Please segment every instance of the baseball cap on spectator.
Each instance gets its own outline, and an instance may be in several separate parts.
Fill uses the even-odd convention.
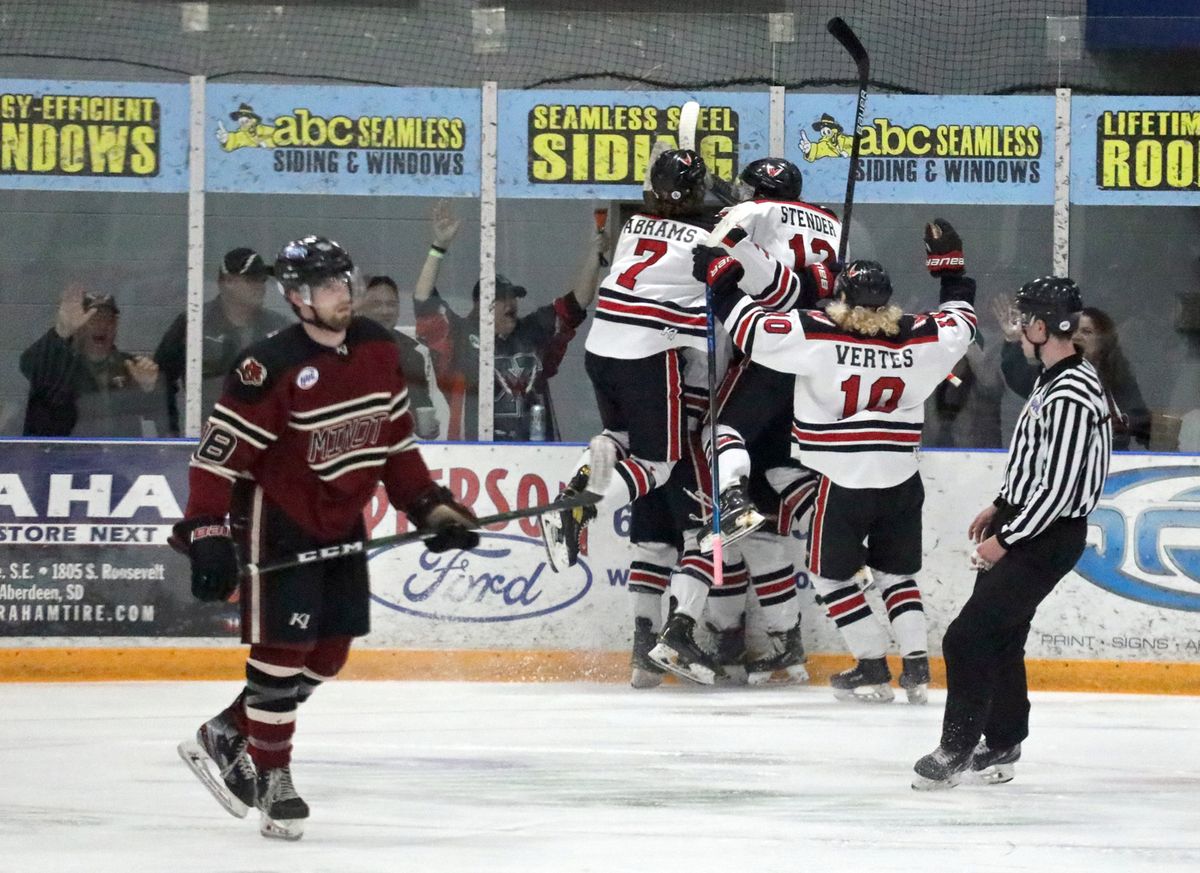
[[[251,279],[263,279],[274,274],[272,268],[266,264],[261,256],[252,249],[243,247],[229,251],[225,256],[220,266],[219,276],[239,276]]]
[[[527,293],[526,288],[514,284],[506,277],[501,274],[497,273],[495,277],[495,293],[497,298],[508,296],[519,298],[525,297]],[[472,292],[473,300],[478,301],[480,296],[480,282],[477,281]]]
[[[116,303],[114,296],[110,294],[97,294],[89,293],[84,295],[82,303],[85,310],[108,310],[114,315],[119,314],[120,310]]]

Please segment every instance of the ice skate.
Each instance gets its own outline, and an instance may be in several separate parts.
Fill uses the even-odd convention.
[[[900,686],[906,691],[908,702],[912,704],[926,704],[928,699],[928,686],[931,678],[928,657],[922,654],[921,656],[903,658],[903,667],[899,682]]]
[[[584,528],[597,514],[594,505],[539,515],[539,524],[551,569],[556,573],[577,564]],[[590,468],[583,465],[557,497],[561,498],[577,496],[585,490],[589,482]]]
[[[765,522],[765,517],[759,513],[747,494],[748,480],[743,476],[739,481],[731,484],[721,491],[719,498],[720,512],[720,525],[723,547],[727,547],[732,543],[753,532]],[[707,554],[713,551],[713,534],[710,528],[700,537],[699,546],[701,552]]]
[[[650,658],[650,652],[657,643],[657,635],[653,629],[651,619],[646,617],[636,617],[635,624],[631,664],[631,686],[640,689],[657,687],[663,682],[664,670]]]
[[[971,750],[956,752],[950,751],[939,745],[937,749],[919,759],[914,766],[915,775],[911,786],[915,790],[940,790],[952,788],[958,784],[971,766],[973,754]]]
[[[752,660],[746,665],[748,684],[756,686],[765,685],[793,685],[808,682],[810,678],[806,668],[806,657],[801,638],[801,624],[797,623],[794,627],[786,631],[769,634],[770,642],[776,653]]]
[[[867,659],[860,659],[855,667],[832,676],[829,681],[836,698],[840,700],[876,703],[886,703],[894,700],[894,693],[890,686],[891,675],[885,657]]]
[[[258,775],[257,788],[257,805],[260,811],[260,832],[267,837],[298,841],[302,836],[305,822],[309,815],[309,808],[295,791],[289,766],[264,770]]]
[[[177,746],[179,755],[221,805],[235,817],[244,818],[256,799],[255,770],[247,753],[248,739],[239,733],[228,716],[223,713],[200,725],[195,740],[186,740]]]
[[[1020,742],[1008,748],[992,749],[988,746],[986,739],[981,739],[973,753],[969,777],[970,782],[993,785],[1002,784],[1012,781],[1015,775],[1015,763],[1020,759],[1021,753]]]
[[[691,617],[677,612],[668,621],[656,645],[650,652],[650,658],[666,670],[687,680],[704,685],[713,685],[718,677],[725,676],[720,667],[694,640],[695,621]]]
[[[716,652],[715,659],[724,674],[721,684],[728,685],[745,685],[747,681],[746,662],[745,628],[741,625],[723,630],[718,630],[710,624],[706,627],[713,635],[716,642]]]

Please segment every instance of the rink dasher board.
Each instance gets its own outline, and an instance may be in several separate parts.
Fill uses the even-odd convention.
[[[186,566],[158,537],[186,503],[187,443],[104,444],[15,441],[6,444],[0,475],[0,528],[11,532],[0,548],[0,661],[0,678],[56,674],[37,658],[62,662],[52,651],[78,653],[66,660],[80,666],[85,650],[106,649],[111,672],[119,650],[158,648],[171,675],[191,661],[220,664],[236,655],[237,613],[232,606],[210,611],[187,598]],[[520,663],[555,662],[564,676],[576,669],[600,679],[618,675],[630,641],[627,512],[607,513],[591,526],[588,553],[577,567],[556,575],[547,566],[534,521],[511,522],[488,534],[476,552],[431,555],[415,544],[371,553],[374,599],[371,634],[361,643],[363,669],[372,676],[392,665],[406,674],[425,666],[436,676],[447,655],[516,678]],[[1192,669],[1200,660],[1200,465],[1194,455],[1116,455],[1105,497],[1092,517],[1084,559],[1043,604],[1031,630],[1026,654],[1038,662],[1063,663],[1063,675],[1091,674],[1099,686],[1158,675],[1176,690],[1200,690]],[[11,530],[40,524],[112,525],[118,509],[123,523],[155,530],[154,542],[105,543],[115,575],[142,577],[87,581],[90,591],[139,584],[175,618],[149,631],[131,625],[127,632],[101,634],[60,622],[54,633],[17,633],[11,617],[31,602],[19,589],[54,583],[13,577],[11,565],[94,564],[98,544],[12,543]],[[920,576],[933,653],[938,654],[941,635],[971,591],[966,526],[996,492],[1004,464],[1003,452],[925,451],[919,461],[926,491],[923,571]],[[574,467],[579,445],[432,444],[421,447],[433,474],[482,515],[550,500]],[[845,647],[815,604],[803,572],[798,577],[808,651],[841,654]],[[43,470],[24,464],[16,448],[71,455],[59,479],[57,506]],[[381,487],[364,514],[375,537],[406,529],[407,521],[388,506]],[[805,539],[793,538],[796,568],[802,568]],[[206,615],[198,628],[191,616]]]

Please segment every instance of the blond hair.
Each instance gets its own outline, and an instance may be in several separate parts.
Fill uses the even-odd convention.
[[[852,307],[840,300],[829,304],[826,310],[828,317],[841,329],[869,337],[880,333],[890,336],[899,334],[899,322],[903,314],[902,309],[895,305],[889,305],[878,309],[859,306]]]

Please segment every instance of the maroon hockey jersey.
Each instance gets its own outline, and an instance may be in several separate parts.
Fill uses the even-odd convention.
[[[336,349],[316,343],[299,323],[245,349],[226,380],[222,396],[213,409],[191,463],[187,518],[229,513],[233,486],[240,479],[252,479],[262,488],[265,497],[316,539],[333,541],[350,537],[365,505],[382,478],[391,502],[402,511],[433,482],[414,442],[408,396],[396,345],[388,331],[364,317],[351,320],[344,343]]]

